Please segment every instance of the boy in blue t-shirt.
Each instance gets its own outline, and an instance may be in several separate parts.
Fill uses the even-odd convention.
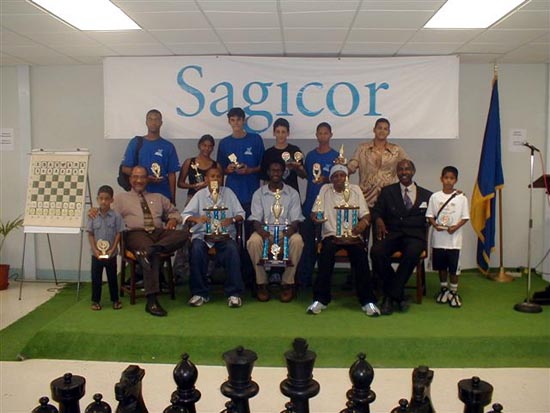
[[[321,188],[325,183],[329,183],[329,172],[340,152],[330,147],[330,140],[332,136],[332,129],[330,124],[326,122],[321,122],[316,129],[316,137],[318,141],[318,147],[309,152],[305,159],[305,167],[307,174],[307,183],[306,198],[302,207],[303,213],[305,220],[302,224],[301,229],[302,237],[304,241],[304,247],[300,263],[299,276],[300,283],[304,285],[311,285],[312,279],[312,275],[317,256],[314,233],[314,224],[310,217],[311,212],[317,196]],[[314,177],[314,167],[321,173],[318,179]]]
[[[87,227],[88,237],[92,253],[91,273],[92,287],[92,310],[101,310],[102,275],[104,267],[106,271],[110,295],[112,303],[113,309],[117,310],[123,307],[119,300],[117,277],[117,253],[122,231],[124,230],[124,223],[120,214],[112,209],[110,207],[113,201],[113,189],[107,185],[99,187],[97,198],[99,209],[96,218],[88,220]],[[106,248],[101,252],[100,247]]]
[[[241,108],[231,108],[227,114],[228,122],[232,129],[232,134],[222,139],[219,145],[217,156],[217,161],[221,166],[226,176],[225,186],[231,189],[237,196],[246,213],[247,217],[250,215],[250,207],[253,193],[260,187],[260,175],[261,163],[265,148],[264,143],[260,135],[254,133],[246,132],[244,128],[245,120],[245,111]]]

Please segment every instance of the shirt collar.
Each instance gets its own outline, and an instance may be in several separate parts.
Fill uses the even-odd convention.
[[[407,187],[404,186],[403,184],[399,183],[402,195],[405,191],[405,189],[408,188],[408,191],[409,193],[417,191],[416,190],[416,185],[413,181],[413,183]]]
[[[276,193],[269,189],[269,184],[265,184],[261,189],[262,189],[262,195],[270,194],[274,195]],[[280,192],[286,195],[287,195],[290,193],[288,185],[287,185],[283,183],[283,186]]]

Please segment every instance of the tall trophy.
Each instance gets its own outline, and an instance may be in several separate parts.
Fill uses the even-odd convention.
[[[274,195],[274,202],[271,207],[271,211],[274,218],[273,223],[268,223],[267,218],[264,224],[264,230],[273,235],[273,242],[270,246],[270,239],[264,239],[262,257],[258,265],[262,265],[268,268],[273,266],[280,267],[293,266],[289,258],[289,240],[286,231],[289,222],[281,223],[280,218],[284,211],[284,207],[281,203],[281,194],[279,189],[277,189]],[[283,246],[280,246],[281,238]],[[280,256],[282,248],[282,258]]]
[[[230,237],[226,227],[222,226],[222,221],[225,220],[228,208],[223,205],[218,204],[219,198],[219,189],[217,181],[211,181],[210,183],[211,197],[213,202],[212,206],[203,209],[208,219],[206,223],[206,229],[205,240],[211,242],[218,242],[226,240]]]
[[[199,183],[200,183],[204,182],[204,177],[200,171],[199,172],[199,167],[197,163],[194,161],[192,162],[191,162],[190,166],[194,171],[194,177],[196,182]]]
[[[336,211],[336,234],[335,243],[344,244],[351,244],[360,243],[361,239],[359,235],[354,235],[352,231],[354,227],[358,224],[358,220],[359,206],[350,204],[351,193],[349,179],[346,175],[346,180],[344,185],[343,196],[344,199],[342,204],[334,207]]]
[[[339,150],[339,154],[337,158],[334,161],[335,164],[338,164],[347,165],[347,160],[344,155],[344,145],[342,144]]]
[[[325,220],[324,215],[324,211],[320,195],[317,195],[316,200],[314,204],[313,211],[316,215],[316,219],[319,221],[323,221]]]
[[[153,162],[155,163],[152,163],[150,168],[154,176],[158,179],[160,179],[162,175],[161,174],[161,166],[157,162]]]

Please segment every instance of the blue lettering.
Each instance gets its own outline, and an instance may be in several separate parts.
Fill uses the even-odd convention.
[[[351,83],[347,82],[338,82],[333,85],[329,90],[327,94],[326,101],[327,106],[330,111],[335,115],[341,117],[349,116],[356,111],[359,104],[359,93],[355,87]],[[350,92],[351,92],[352,102],[350,110],[346,113],[340,113],[336,108],[334,102],[334,94],[336,90],[339,86],[347,87]]]
[[[247,131],[258,133],[266,131],[272,125],[272,116],[270,112],[266,110],[253,110],[252,105],[259,105],[266,101],[269,95],[269,87],[274,83],[270,82],[269,83],[261,82],[250,82],[243,88],[243,98],[249,105],[244,107],[243,109],[247,115],[247,121],[245,127]],[[266,119],[267,123],[266,127],[258,130],[249,127],[248,120],[255,116],[260,116]],[[251,88],[254,86],[259,86],[260,94],[259,99],[254,100],[251,95]]]
[[[191,65],[183,68],[178,72],[177,78],[177,82],[180,87],[186,92],[194,96],[197,100],[197,105],[198,107],[196,111],[191,113],[185,112],[182,108],[178,107],[176,108],[176,112],[179,116],[188,117],[192,117],[197,115],[202,112],[204,108],[205,100],[204,96],[201,91],[193,87],[186,83],[183,76],[185,71],[192,69],[196,71],[202,79],[202,67],[198,66]]]
[[[288,82],[284,82],[276,85],[277,86],[281,89],[281,110],[280,112],[275,115],[277,116],[293,116],[293,114],[289,113],[288,110]]]
[[[369,90],[369,112],[363,116],[381,116],[381,113],[377,113],[376,108],[376,94],[379,89],[385,89],[385,90],[389,89],[389,84],[383,81],[377,88],[375,83],[370,83],[365,85]]]
[[[227,113],[234,105],[234,102],[233,95],[234,97],[233,86],[230,82],[220,82],[212,87],[210,90],[212,93],[216,93],[218,88],[224,86],[226,94],[219,98],[212,101],[210,105],[210,111],[213,115],[217,116],[221,116]],[[225,101],[224,108],[218,108],[218,104]]]
[[[307,88],[311,86],[314,86],[320,89],[323,89],[323,84],[319,82],[310,82],[303,86],[298,92],[296,98],[296,103],[299,111],[306,116],[311,117],[317,116],[319,114],[325,109],[323,108],[316,111],[312,111],[305,107],[303,97]]]

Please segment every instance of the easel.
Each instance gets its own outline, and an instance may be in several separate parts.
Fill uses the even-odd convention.
[[[21,279],[19,293],[19,300],[22,300],[22,291],[25,278],[25,269],[24,265],[25,261],[26,237],[28,233],[46,234],[55,283],[57,286],[58,284],[53,252],[51,245],[50,234],[54,233],[61,234],[78,234],[80,231],[80,242],[78,268],[77,291],[77,301],[79,299],[81,276],[81,268],[83,241],[84,229],[82,225],[82,220],[86,205],[92,206],[90,183],[88,171],[88,163],[90,154],[87,149],[77,149],[73,151],[49,151],[42,149],[34,150],[30,153],[31,157],[27,201],[25,211],[23,248],[21,270]],[[77,221],[77,224],[62,226],[43,225],[39,222],[35,225],[27,225],[27,222],[33,221],[33,217],[29,217],[29,212],[33,206],[30,196],[31,190],[31,186],[36,187],[36,181],[31,178],[37,174],[36,167],[37,159],[44,159],[39,162],[49,164],[53,162],[47,158],[54,158],[67,157],[67,160],[77,155],[84,160],[79,161],[85,163],[83,172],[81,168],[74,168],[85,174],[84,192],[80,197],[83,205],[82,210],[79,216],[74,217],[73,221]],[[53,168],[45,165],[46,172],[50,177],[53,172]],[[41,221],[48,220],[48,216],[42,216]],[[70,176],[72,170],[65,173]],[[51,214],[50,218],[56,217]]]

